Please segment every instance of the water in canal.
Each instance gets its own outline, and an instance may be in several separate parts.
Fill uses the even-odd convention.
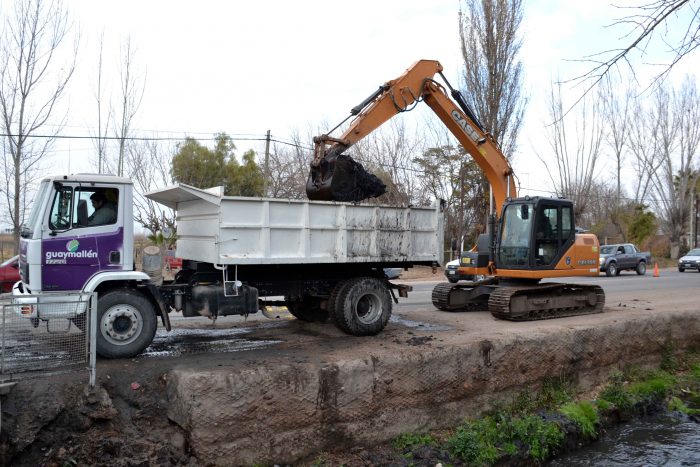
[[[606,434],[598,441],[554,461],[549,465],[556,466],[700,466],[700,424],[686,418],[669,415],[661,415],[634,421],[608,429]]]

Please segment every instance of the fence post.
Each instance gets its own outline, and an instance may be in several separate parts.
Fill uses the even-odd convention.
[[[90,351],[89,357],[90,373],[90,387],[94,389],[96,382],[96,349],[97,315],[97,303],[98,299],[97,292],[93,292],[90,299],[89,316],[88,315],[89,323],[89,329],[90,341],[89,345]]]

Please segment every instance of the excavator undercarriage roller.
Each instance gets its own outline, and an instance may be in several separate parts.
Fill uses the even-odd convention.
[[[312,164],[306,186],[307,197],[311,200],[357,202],[366,199],[380,196],[386,192],[386,186],[378,177],[366,171],[362,165],[347,155],[338,153],[340,151],[330,150],[316,165]]]

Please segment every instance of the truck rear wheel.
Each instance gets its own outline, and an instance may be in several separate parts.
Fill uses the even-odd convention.
[[[365,336],[377,334],[385,327],[391,315],[392,309],[392,304],[389,290],[381,280],[369,276],[344,282],[338,289],[337,300],[333,309],[334,319],[339,328],[348,333],[357,336]]]
[[[136,356],[151,344],[157,328],[157,317],[153,306],[149,300],[139,292],[123,289],[108,292],[99,297],[97,315],[97,334],[96,339],[98,355],[104,358],[127,358]]]
[[[305,296],[302,301],[296,300],[285,297],[286,305],[289,312],[297,319],[308,322],[324,322],[328,320],[328,312],[321,308],[321,300],[316,298]]]
[[[640,261],[637,266],[636,269],[636,273],[639,275],[645,275],[646,271],[646,262],[644,261]]]

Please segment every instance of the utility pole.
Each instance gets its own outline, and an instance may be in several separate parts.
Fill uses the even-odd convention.
[[[269,149],[270,145],[271,133],[268,128],[266,135],[265,155],[264,164],[264,174],[263,195],[267,197],[268,180],[270,175],[269,168]]]

